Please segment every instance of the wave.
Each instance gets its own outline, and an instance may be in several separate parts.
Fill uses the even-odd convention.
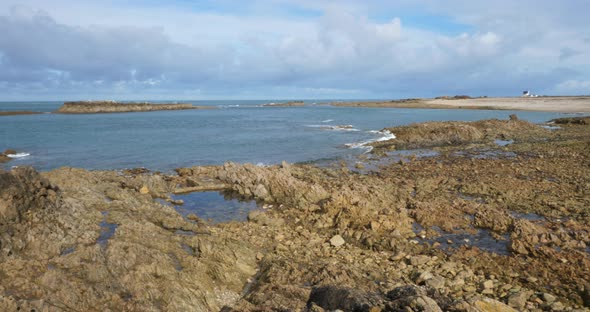
[[[322,123],[326,123],[334,121],[333,119],[326,119],[328,120],[323,120]]]
[[[10,158],[21,158],[25,157],[30,156],[30,153],[18,153],[14,154],[7,154],[6,156]]]
[[[345,131],[360,131],[360,130],[355,128],[351,125],[307,125],[307,127],[318,128],[325,130]]]
[[[373,147],[368,145],[377,142],[387,141],[396,138],[394,134],[388,130],[377,131],[373,130],[374,131],[369,131],[369,133],[382,135],[381,137],[361,142],[353,143],[349,143],[345,144],[346,147],[354,149],[363,149],[367,150],[363,153],[368,153],[372,151]]]

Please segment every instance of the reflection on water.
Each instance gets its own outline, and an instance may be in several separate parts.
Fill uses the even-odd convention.
[[[254,200],[248,200],[238,199],[230,194],[224,194],[223,192],[211,191],[205,192],[196,192],[172,196],[172,200],[181,200],[185,203],[174,207],[182,216],[186,217],[190,214],[194,214],[202,219],[209,220],[215,223],[234,221],[246,221],[248,213],[253,210],[261,208],[259,204]]]

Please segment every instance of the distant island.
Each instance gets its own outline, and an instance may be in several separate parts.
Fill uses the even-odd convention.
[[[178,110],[201,109],[210,109],[214,107],[202,106],[195,106],[191,104],[178,104],[174,103],[156,104],[145,102],[141,102],[125,103],[113,101],[78,101],[76,102],[66,102],[54,113],[69,114],[84,114],[107,113],[139,112],[157,111],[166,110]]]

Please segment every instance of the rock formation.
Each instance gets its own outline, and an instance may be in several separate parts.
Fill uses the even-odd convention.
[[[199,109],[211,108],[213,107],[198,106],[194,106],[191,104],[164,104],[142,103],[124,103],[112,101],[82,101],[78,102],[65,102],[55,113],[70,114],[83,114],[106,113],[140,112],[167,110],[176,110]]]

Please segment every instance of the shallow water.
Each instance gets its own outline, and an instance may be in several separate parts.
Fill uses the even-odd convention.
[[[206,110],[164,111],[136,113],[73,115],[49,114],[6,116],[0,117],[0,150],[11,148],[30,155],[13,160],[1,166],[6,169],[12,166],[31,165],[40,170],[49,170],[57,167],[68,166],[90,169],[115,169],[143,167],[153,170],[169,172],[178,167],[219,164],[229,161],[274,164],[282,161],[299,162],[353,158],[366,152],[367,148],[358,143],[382,139],[386,134],[377,132],[384,128],[417,122],[455,120],[506,119],[514,112],[522,119],[534,122],[542,122],[563,116],[559,113],[510,111],[367,108],[320,106],[294,107],[260,107],[256,105],[271,101],[194,101],[195,105],[212,105],[219,109]],[[62,104],[58,102],[0,103],[0,110],[29,110],[51,112]],[[349,125],[356,131],[342,130],[338,125]]]
[[[491,235],[491,231],[486,229],[477,229],[477,234],[463,233],[446,233],[436,226],[431,227],[441,235],[430,239],[425,239],[419,238],[419,241],[423,242],[427,242],[431,244],[438,243],[441,250],[450,251],[461,246],[465,246],[476,247],[487,252],[494,253],[501,255],[510,255],[511,253],[508,248],[509,240],[509,235],[507,234],[502,235],[502,240],[497,240]],[[413,228],[414,233],[419,233],[425,229],[417,223],[414,223]]]
[[[101,229],[99,237],[97,239],[97,244],[104,248],[107,246],[108,242],[109,239],[114,235],[116,230],[118,226],[118,224],[110,223],[105,220],[100,223],[100,227]]]
[[[216,191],[209,191],[207,192],[197,192],[171,196],[175,200],[183,200],[185,204],[174,207],[178,212],[185,217],[189,214],[193,213],[202,219],[211,221],[215,223],[234,221],[245,221],[249,212],[261,208],[255,200],[240,200]]]

